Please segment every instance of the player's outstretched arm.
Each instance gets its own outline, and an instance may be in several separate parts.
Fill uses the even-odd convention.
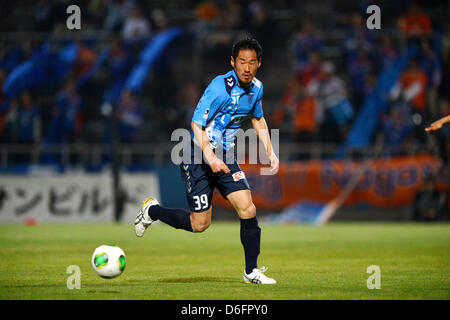
[[[230,173],[230,170],[226,164],[214,154],[206,134],[205,130],[198,124],[194,122],[191,122],[191,126],[196,140],[201,147],[203,154],[204,158],[214,173],[223,172],[227,174]]]
[[[274,174],[278,172],[279,164],[279,160],[273,151],[273,147],[271,142],[267,124],[264,117],[257,118],[253,116],[252,121],[252,125],[255,130],[258,137],[262,142],[265,148],[267,156],[270,162],[270,172]]]
[[[450,123],[450,115],[448,115],[446,116],[441,118],[434,122],[428,127],[425,130],[430,133],[432,134],[441,129],[445,124]]]

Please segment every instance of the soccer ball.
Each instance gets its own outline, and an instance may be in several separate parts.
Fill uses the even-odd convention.
[[[93,268],[97,275],[104,278],[113,278],[118,276],[124,271],[126,264],[126,258],[125,254],[123,250],[117,246],[111,245],[101,245],[95,249],[91,258],[91,264]]]

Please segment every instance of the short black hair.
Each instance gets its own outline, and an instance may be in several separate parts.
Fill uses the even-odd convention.
[[[241,50],[246,50],[248,49],[253,50],[256,52],[258,61],[260,61],[262,57],[262,48],[258,41],[255,39],[250,37],[246,37],[238,40],[233,44],[232,51],[232,55],[235,60]]]

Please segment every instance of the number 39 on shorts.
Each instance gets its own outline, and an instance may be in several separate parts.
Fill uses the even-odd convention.
[[[199,196],[193,196],[193,198],[195,202],[195,210],[206,209],[208,208],[208,198],[206,194],[203,194]]]

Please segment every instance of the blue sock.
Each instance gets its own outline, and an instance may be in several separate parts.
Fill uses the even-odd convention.
[[[148,213],[152,220],[159,220],[177,229],[183,229],[190,232],[193,232],[190,219],[190,212],[184,209],[178,208],[169,208],[163,207],[159,205],[154,205],[149,208]]]
[[[260,252],[260,246],[261,230],[258,223],[256,216],[249,219],[240,219],[241,224],[240,235],[241,242],[244,248],[245,260],[246,268],[245,266],[246,274],[251,273],[254,268],[257,268],[257,258]]]

